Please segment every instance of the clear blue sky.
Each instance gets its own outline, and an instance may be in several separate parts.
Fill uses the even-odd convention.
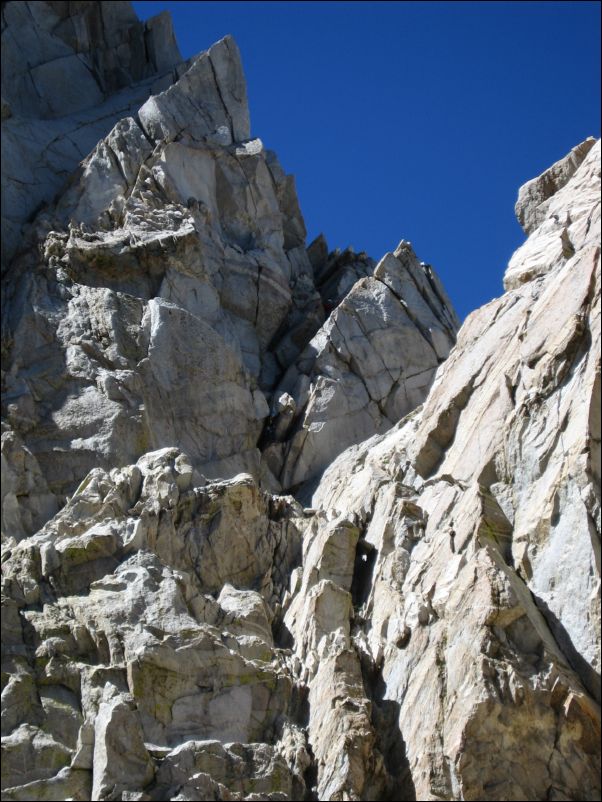
[[[552,164],[588,135],[600,136],[600,4],[596,2],[204,2],[133,2],[143,20],[167,8],[171,11],[180,48],[184,58],[201,51],[230,32],[241,50],[248,87],[253,134],[277,152],[284,169],[294,174],[310,240],[322,230],[331,248],[352,245],[378,259],[403,238],[411,241],[420,259],[436,267],[461,317],[502,292],[502,275],[511,253],[525,239],[512,213],[519,185]]]

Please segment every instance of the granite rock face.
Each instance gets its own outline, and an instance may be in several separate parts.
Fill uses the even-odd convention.
[[[575,254],[599,243],[599,176],[599,156],[590,157],[592,149],[596,155],[595,139],[589,138],[576,147],[563,159],[521,188],[516,206],[517,218],[530,238],[512,256],[504,277],[504,288],[513,289],[535,277],[543,275],[571,261]]]
[[[137,110],[147,97],[171,83],[182,60],[173,34],[169,14],[163,13],[144,23],[140,22],[127,2],[4,2],[2,10],[2,269],[20,249],[24,226],[39,208],[50,202],[81,160],[118,120]]]
[[[578,220],[589,230],[576,240],[575,254],[558,262],[553,241],[547,268],[468,317],[423,406],[384,435],[347,450],[325,471],[313,504],[333,521],[351,518],[362,534],[355,551],[367,560],[358,581],[363,593],[357,600],[355,642],[380,672],[380,703],[394,710],[417,799],[600,799],[600,658],[600,141],[596,142],[568,182],[549,201],[549,213]],[[522,253],[550,242],[550,224],[545,217],[510,262],[509,275]]]
[[[293,180],[251,132],[243,72],[236,44],[229,36],[183,64],[165,14],[141,24],[127,3],[12,3],[3,5],[3,146],[10,169],[3,171],[3,229],[2,618],[2,798],[8,800],[599,799],[600,675],[600,143],[589,139],[520,191],[516,213],[529,236],[507,267],[505,295],[472,314],[461,328],[438,277],[405,240],[377,263],[362,252],[330,250],[323,235],[308,246]]]
[[[422,402],[433,380],[438,365],[445,360],[454,342],[458,322],[452,307],[432,268],[418,261],[409,242],[402,241],[394,254],[386,254],[373,271],[355,283],[284,376],[275,395],[287,394],[292,400],[276,419],[276,435],[279,440],[291,430],[280,423],[292,408],[297,421],[287,442],[266,449],[266,460],[286,488],[294,488],[320,475],[342,449],[378,432],[384,432]]]
[[[54,495],[60,507],[90,469],[127,466],[148,451],[177,445],[206,477],[227,478],[245,470],[275,493],[312,481],[347,446],[388,427],[403,413],[423,400],[436,367],[452,346],[458,322],[432,271],[411,256],[412,268],[394,261],[395,288],[374,277],[375,263],[363,254],[329,252],[323,237],[306,249],[304,225],[292,177],[285,175],[274,153],[251,135],[245,82],[237,46],[229,36],[159,79],[144,77],[178,57],[166,19],[123,28],[130,15],[127,4],[117,4],[119,14],[94,48],[89,43],[97,18],[111,12],[104,4],[74,6],[34,4],[48,42],[74,28],[67,40],[109,97],[84,110],[56,107],[64,124],[78,124],[80,110],[104,128],[102,137],[57,193],[33,219],[10,195],[24,190],[19,179],[6,172],[7,214],[17,214],[23,232],[18,252],[4,267],[4,419],[23,450],[20,462],[34,465],[47,485],[16,494],[22,507],[33,506],[28,494]],[[328,373],[353,386],[357,420],[342,437],[303,438],[322,421],[316,413]],[[46,130],[48,108],[24,100],[18,114],[3,122],[9,133],[24,121],[34,132]],[[7,42],[20,41],[27,4],[5,6]],[[7,159],[41,175],[38,163],[6,138]],[[388,343],[406,353],[383,365],[375,351]],[[128,91],[128,106],[110,106],[125,115],[117,121],[102,109]],[[364,352],[358,344],[362,324],[371,328],[371,347]],[[283,419],[280,399],[290,384],[292,403]],[[147,41],[144,64],[136,62],[139,37]],[[334,360],[320,353],[321,343],[333,341]],[[57,145],[71,140],[67,128],[54,135]],[[371,285],[380,288],[380,300],[372,310]],[[332,326],[338,319],[342,335],[332,340]],[[131,88],[119,89],[129,78],[142,80]],[[17,53],[9,48],[17,75]],[[291,379],[297,370],[304,386]]]

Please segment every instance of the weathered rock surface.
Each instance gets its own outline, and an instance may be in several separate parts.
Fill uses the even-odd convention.
[[[505,289],[513,289],[532,278],[542,275],[571,260],[577,252],[583,250],[589,245],[595,246],[599,241],[600,210],[599,203],[599,159],[590,155],[595,143],[595,139],[589,138],[576,147],[563,159],[521,188],[516,206],[517,216],[526,233],[531,235],[522,247],[515,252],[510,261],[504,277]]]
[[[6,517],[23,519],[11,536],[32,533],[43,520],[29,523],[29,509],[47,502],[28,498],[32,492],[61,506],[89,470],[128,465],[150,450],[177,445],[207,477],[226,478],[246,470],[275,492],[316,479],[327,464],[347,446],[384,429],[424,398],[436,367],[452,345],[458,322],[431,269],[414,264],[413,279],[401,275],[410,268],[397,266],[399,287],[373,277],[374,262],[349,250],[330,254],[323,238],[305,250],[305,228],[292,180],[258,138],[251,138],[245,83],[237,47],[229,36],[157,81],[144,76],[177,57],[166,20],[107,28],[97,50],[89,44],[98,17],[110,12],[102,4],[84,3],[78,12],[58,3],[36,4],[50,59],[59,32],[76,27],[77,37],[67,41],[90,67],[112,104],[122,90],[129,92],[128,105],[111,107],[127,115],[118,120],[87,107],[105,133],[55,198],[28,223],[19,253],[9,264],[4,289],[4,416],[11,438],[20,440],[20,464],[31,463],[47,485],[8,493]],[[340,420],[320,446],[312,436],[303,448],[298,443],[306,431],[322,424],[319,412],[325,374],[346,375],[353,388],[356,422],[339,438]],[[7,128],[25,119],[33,131],[45,130],[49,110],[26,100],[20,114],[5,121]],[[291,387],[295,410],[289,422],[279,416],[279,400],[303,351],[299,371],[307,385]],[[28,4],[5,8],[9,44],[20,37]],[[329,341],[335,321],[343,334],[332,345],[342,356],[314,359],[313,337]],[[388,341],[408,353],[383,366],[374,350]],[[148,46],[143,64],[137,49],[140,35],[153,42],[163,30],[169,34],[167,44]],[[361,324],[372,329],[370,350],[355,348]],[[9,159],[40,173],[32,156],[13,154],[9,139]],[[23,191],[10,170],[3,178],[7,193]],[[7,210],[16,209],[22,224],[30,212],[8,197]],[[374,283],[383,298],[371,311],[371,288]],[[141,75],[143,80],[132,89],[118,87]],[[55,137],[60,144],[71,136],[63,129]],[[24,489],[29,484],[22,476],[10,479]],[[67,98],[62,112],[75,119]],[[11,44],[13,70],[20,64]],[[260,451],[277,444],[262,461]],[[117,4],[125,21],[131,13]]]
[[[62,777],[70,795],[83,786],[83,798],[114,799],[154,783],[155,798],[172,798],[184,784],[197,799],[201,789],[225,786],[233,793],[254,785],[290,796],[301,781],[277,750],[282,748],[292,761],[305,739],[290,715],[295,687],[285,653],[274,649],[272,627],[278,619],[289,576],[300,560],[303,511],[291,498],[272,498],[261,492],[248,475],[202,487],[194,486],[191,464],[176,448],[147,454],[130,468],[92,471],[61,511],[43,529],[8,553],[2,570],[8,606],[3,621],[4,670],[11,675],[3,694],[7,736],[3,744],[3,782],[7,798],[39,798],[28,784],[52,777],[67,766],[74,774]],[[242,747],[263,741],[264,747]],[[281,747],[267,746],[283,738]]]
[[[544,220],[547,215],[551,199],[559,190],[563,188],[572,177],[596,142],[595,138],[589,137],[577,146],[568,154],[545,171],[539,176],[524,184],[520,189],[515,208],[517,219],[527,234],[531,234]]]
[[[469,316],[456,341],[457,318],[433,270],[404,241],[377,264],[364,253],[330,251],[322,235],[308,247],[292,178],[251,134],[243,73],[235,43],[229,37],[182,65],[167,16],[139,24],[127,3],[5,3],[2,27],[11,84],[5,91],[9,149],[35,177],[35,204],[19,206],[16,172],[3,175],[9,236],[4,259],[2,493],[2,798],[7,800],[600,799],[600,143],[588,140],[520,191],[516,214],[530,236],[508,265],[506,294]],[[87,156],[55,157],[83,119]],[[31,152],[16,149],[25,125],[37,144]],[[21,50],[37,38],[38,63],[25,63]],[[56,92],[59,72],[81,90]],[[38,165],[52,162],[50,179]]]
[[[386,434],[348,450],[327,470],[314,497],[314,507],[327,511],[331,523],[350,517],[363,533],[355,553],[365,555],[366,565],[358,578],[364,596],[358,596],[356,643],[369,654],[369,664],[380,667],[382,703],[392,706],[407,753],[409,773],[418,799],[599,799],[600,665],[600,218],[599,202],[600,144],[599,140],[569,181],[550,201],[551,213],[589,221],[589,233],[580,238],[573,256],[558,263],[552,247],[549,268],[472,314],[463,325],[451,355],[439,371],[424,406]],[[548,235],[545,218],[521,250],[526,250]]]
[[[282,440],[296,420],[289,442],[272,446],[265,455],[271,470],[286,488],[294,488],[319,475],[344,448],[389,428],[417,406],[424,399],[439,364],[445,360],[454,342],[458,322],[448,299],[431,268],[418,261],[409,242],[402,241],[394,254],[386,254],[371,274],[356,282],[285,375],[276,392],[276,397],[286,392],[291,398],[294,412],[288,427],[280,426],[282,411],[276,418],[276,440]]]
[[[138,109],[147,97],[172,83],[176,66],[182,61],[172,32],[170,15],[162,13],[145,23],[140,22],[127,2],[28,2],[3,3],[2,13],[2,269],[20,247],[24,224],[40,206],[50,201],[81,160],[119,119]]]

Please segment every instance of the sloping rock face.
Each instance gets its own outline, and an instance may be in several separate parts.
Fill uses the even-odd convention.
[[[306,250],[304,224],[292,180],[258,138],[251,139],[245,83],[237,47],[230,37],[160,78],[145,76],[179,58],[166,17],[139,24],[126,4],[118,4],[110,25],[99,24],[112,12],[112,4],[10,3],[4,8],[8,95],[15,113],[6,120],[6,187],[7,240],[20,224],[19,252],[7,261],[3,295],[4,413],[10,432],[4,451],[8,481],[5,509],[15,536],[31,533],[63,504],[89,470],[130,465],[149,450],[178,446],[207,477],[227,478],[245,470],[275,492],[312,482],[344,448],[388,427],[404,412],[422,401],[436,369],[454,342],[458,321],[431,268],[418,263],[410,247],[401,262],[391,256],[386,279],[372,277],[376,266],[367,256],[347,251],[330,255],[323,237]],[[352,388],[355,419],[341,438],[334,431],[316,444],[312,431],[323,422],[324,384],[335,378]],[[81,109],[59,90],[53,103],[24,93],[17,98],[9,78],[28,86],[60,66],[73,84],[83,63],[87,77],[76,93]],[[81,164],[57,160],[56,151],[72,141],[69,125],[101,139]],[[35,34],[43,44],[38,72],[24,64],[19,43]],[[53,147],[26,154],[19,143],[49,132],[52,127]],[[406,353],[383,364],[375,350],[388,342]],[[32,220],[32,203],[55,194],[67,168],[71,178]],[[30,191],[14,173],[13,164],[43,182]],[[337,396],[326,413],[333,419],[345,412]],[[362,326],[370,328],[371,348],[361,350]],[[41,159],[50,160],[54,176],[46,181]],[[86,89],[92,79],[104,92],[102,99]],[[379,301],[372,309],[371,292],[378,287]],[[70,46],[76,55],[52,56]],[[142,79],[132,87],[119,88],[135,77]]]
[[[599,799],[600,594],[600,141],[581,150],[581,162],[565,185],[544,201],[548,208],[525,244],[512,258],[505,280],[515,288],[471,315],[463,325],[451,355],[439,371],[424,406],[384,435],[348,450],[326,471],[313,501],[332,526],[340,517],[351,518],[362,534],[355,551],[363,559],[352,631],[356,648],[379,673],[377,709],[391,710],[406,748],[409,773],[418,799]],[[558,218],[575,220],[573,253],[560,259],[556,251],[563,229],[550,236]],[[517,274],[516,266],[532,253],[541,253],[540,271]]]
[[[277,395],[284,391],[288,403],[276,419],[276,437],[287,433],[286,415],[294,411],[298,417],[296,429],[284,444],[266,449],[266,459],[285,487],[294,488],[321,474],[342,449],[378,432],[385,431],[422,401],[432,383],[437,366],[448,356],[458,323],[450,303],[432,268],[418,262],[409,242],[402,241],[394,253],[385,255],[373,272],[356,282],[320,330],[287,371],[278,388]]]
[[[169,85],[175,77],[181,58],[173,35],[169,14],[161,14],[145,23],[140,23],[128,2],[10,2],[2,4],[2,270],[20,248],[24,225],[41,206],[50,201],[81,160],[119,119],[137,110],[148,96]]]
[[[600,144],[589,140],[520,191],[517,213],[530,236],[508,265],[506,294],[469,316],[456,340],[458,320],[431,266],[420,262],[406,240],[377,264],[364,253],[330,251],[323,236],[307,247],[293,180],[250,131],[245,84],[236,44],[229,37],[182,65],[166,17],[139,24],[127,3],[6,3],[2,20],[8,43],[39,37],[40,71],[9,46],[11,81],[5,126],[28,125],[42,144],[15,169],[31,169],[46,207],[7,205],[8,232],[21,231],[5,254],[2,470],[2,798],[8,800],[599,799],[600,677]],[[73,154],[42,181],[38,158],[57,163],[43,136],[62,149],[84,112],[96,133],[79,167]],[[103,93],[28,92],[64,69],[77,81],[78,61]],[[6,171],[4,190],[14,198],[16,173]]]
[[[527,183],[521,188],[515,209],[519,221],[527,234],[533,234],[522,247],[517,250],[510,261],[504,279],[504,288],[513,289],[535,277],[541,276],[570,261],[577,252],[598,241],[599,201],[599,156],[587,159],[588,168],[579,169],[595,144],[594,138],[588,138],[540,176]],[[575,202],[574,197],[579,196],[579,202]]]

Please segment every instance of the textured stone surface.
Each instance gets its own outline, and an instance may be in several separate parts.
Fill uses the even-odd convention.
[[[194,487],[189,462],[174,448],[145,455],[136,465],[106,473],[97,469],[90,474],[60,513],[42,531],[13,548],[2,568],[9,607],[3,618],[4,665],[12,677],[3,694],[7,715],[2,777],[10,798],[24,798],[26,783],[51,778],[64,766],[87,775],[93,799],[121,798],[121,791],[136,791],[154,782],[155,798],[171,798],[176,784],[198,789],[235,781],[232,790],[252,786],[255,774],[265,776],[264,786],[290,795],[295,779],[293,762],[285,762],[278,749],[289,755],[286,734],[292,707],[293,681],[284,652],[274,649],[272,625],[277,621],[290,572],[300,562],[303,511],[291,498],[273,499],[260,491],[249,476],[241,475],[228,482]],[[218,768],[223,761],[239,763],[239,768]],[[260,744],[285,739],[277,748]],[[203,782],[195,775],[204,770],[209,776]],[[299,731],[299,750],[305,742]]]
[[[574,148],[563,158],[546,170],[539,176],[529,181],[520,188],[515,208],[517,219],[527,234],[531,234],[545,219],[550,200],[572,177],[594,145],[596,140],[590,137]]]
[[[326,472],[312,502],[332,519],[350,516],[363,531],[362,546],[370,567],[362,576],[365,596],[357,614],[357,638],[380,669],[382,702],[394,712],[405,747],[412,784],[418,799],[599,799],[600,597],[600,240],[598,184],[601,145],[598,141],[568,183],[551,198],[550,208],[591,221],[591,229],[572,256],[558,263],[551,248],[549,269],[472,314],[462,326],[456,346],[438,373],[424,406],[385,435],[346,451]],[[535,228],[523,250],[543,235]]]
[[[273,446],[267,456],[271,469],[286,488],[296,487],[320,474],[345,447],[385,430],[416,407],[425,397],[437,367],[447,356],[454,341],[458,323],[450,303],[431,268],[418,261],[409,243],[402,241],[394,254],[386,254],[371,274],[355,282],[322,327],[286,373],[277,392],[289,392],[296,412],[289,444]],[[278,428],[282,412],[276,419]]]
[[[201,55],[180,65],[168,18],[136,21],[128,3],[8,3],[2,7],[6,57],[13,84],[2,109],[10,150],[33,172],[48,205],[32,216],[35,205],[20,208],[14,174],[3,174],[8,231],[27,223],[15,258],[6,257],[3,287],[2,558],[2,799],[285,800],[600,800],[600,142],[586,141],[520,191],[516,214],[530,236],[512,258],[505,278],[508,292],[467,318],[455,344],[458,320],[431,266],[420,262],[405,239],[379,262],[351,249],[330,251],[323,235],[307,246],[293,181],[273,154],[252,138],[242,70],[236,45],[229,36]],[[69,126],[83,124],[85,152],[58,163],[50,156],[56,176],[42,179],[47,137],[67,148]],[[77,86],[79,65],[85,65],[89,92],[56,92],[57,69]],[[32,151],[10,149],[26,129],[38,143]],[[38,62],[19,55],[37,37]],[[44,87],[37,100],[26,87]]]
[[[29,225],[19,253],[10,263],[4,286],[4,396],[6,428],[35,462],[47,487],[34,492],[60,506],[90,469],[129,465],[149,450],[177,445],[206,477],[227,478],[246,470],[274,492],[314,480],[343,448],[381,430],[424,399],[435,368],[453,342],[458,322],[432,271],[409,254],[414,279],[400,277],[406,266],[397,265],[400,287],[374,279],[375,263],[364,254],[329,252],[325,240],[305,250],[305,229],[292,178],[284,173],[275,155],[250,134],[246,89],[238,49],[230,36],[174,70],[163,92],[143,81],[142,91],[155,93],[140,104],[141,95],[132,95],[122,119],[101,118],[105,133],[52,202]],[[319,446],[311,436],[303,448],[299,443],[306,431],[321,425],[322,383],[342,374],[353,389],[350,398],[356,420],[341,437],[340,398],[331,403],[332,430]],[[298,357],[303,387],[295,387],[285,415],[277,407]],[[5,500],[14,518],[43,503],[22,492]],[[315,357],[314,342],[330,341],[333,324],[342,330],[331,348],[342,355]],[[120,90],[128,75],[147,74],[151,66],[131,63],[106,101],[115,102]],[[383,366],[375,350],[391,345],[408,353]],[[363,324],[372,330],[369,348],[361,348],[357,337]],[[81,12],[88,21],[105,12],[85,3]],[[10,172],[3,180],[8,193],[22,190]],[[25,5],[11,24],[20,32]],[[115,37],[124,33],[106,31],[109,54]],[[39,174],[32,156],[18,159]],[[47,120],[26,118],[37,132]],[[104,70],[102,53],[92,48],[92,56]],[[381,292],[376,306],[372,304],[372,286]]]
[[[594,147],[594,141],[590,138],[574,148],[567,156],[521,189],[517,203],[517,209],[519,220],[530,235],[525,244],[513,254],[504,277],[505,289],[513,289],[521,284],[571,261],[576,253],[583,250],[588,246],[594,247],[599,244],[600,212],[599,196],[600,164],[599,145]]]
[[[115,2],[12,2],[2,5],[2,270],[20,247],[23,227],[43,204],[50,202],[80,161],[120,118],[137,109],[150,94],[171,83],[174,69],[181,61],[168,14],[162,13],[143,24],[138,20],[129,3]]]
[[[235,137],[248,136],[248,111],[237,50],[231,40],[223,40],[197,59],[171,89],[148,101],[140,110],[142,129],[132,116],[119,122],[83,163],[52,212],[37,219],[33,248],[15,263],[8,285],[11,374],[7,379],[7,399],[22,424],[23,435],[59,497],[72,490],[85,472],[96,465],[125,464],[151,448],[178,443],[210,474],[232,475],[241,469],[258,470],[257,443],[269,406],[259,387],[263,352],[286,318],[293,303],[292,282],[311,269],[303,250],[292,264],[284,248],[285,237],[276,187],[260,141],[225,147]],[[40,262],[36,237],[43,239],[44,254]],[[187,114],[191,131],[182,133]],[[56,453],[66,448],[64,462]],[[154,145],[153,135],[166,137]],[[39,306],[33,297],[45,298]]]

